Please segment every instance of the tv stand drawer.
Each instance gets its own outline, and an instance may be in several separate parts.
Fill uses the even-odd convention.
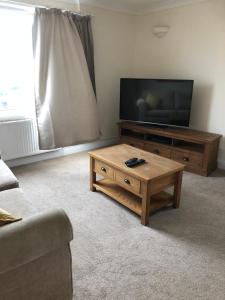
[[[198,167],[202,168],[203,160],[203,155],[199,153],[194,153],[182,151],[178,151],[174,150],[171,153],[171,159],[175,160],[176,161],[180,162],[187,166]]]
[[[168,158],[172,157],[171,156],[171,150],[168,148],[163,147],[159,145],[149,144],[146,143],[144,146],[144,150],[148,151],[154,154],[158,155]]]
[[[127,144],[134,147],[142,149],[144,148],[144,142],[138,140],[138,139],[126,137],[121,137],[120,142],[121,143]]]

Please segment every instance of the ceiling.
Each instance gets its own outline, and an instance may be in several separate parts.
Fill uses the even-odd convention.
[[[200,2],[206,0],[80,0],[80,3],[94,6],[98,7],[105,8],[117,11],[121,11],[136,14],[141,14],[148,13],[154,11],[166,9],[179,6]]]

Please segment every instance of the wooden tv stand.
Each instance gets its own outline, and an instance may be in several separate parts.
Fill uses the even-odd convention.
[[[118,123],[120,143],[125,143],[137,147],[164,157],[169,158],[182,163],[186,166],[186,170],[200,175],[207,176],[214,170],[217,168],[217,159],[219,143],[221,135],[198,131],[189,129],[177,128],[162,128],[146,126],[144,125],[125,121]]]

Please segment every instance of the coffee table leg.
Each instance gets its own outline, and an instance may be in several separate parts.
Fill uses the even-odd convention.
[[[93,185],[96,181],[96,173],[94,171],[94,160],[91,156],[90,159],[90,190],[94,192],[96,191],[96,189]]]
[[[177,173],[177,178],[176,182],[174,186],[174,202],[173,207],[175,208],[179,208],[180,204],[181,189],[182,183],[182,179],[183,171],[181,171]]]
[[[142,225],[147,226],[149,223],[150,204],[150,191],[149,184],[145,183],[143,187],[142,205],[141,223]]]

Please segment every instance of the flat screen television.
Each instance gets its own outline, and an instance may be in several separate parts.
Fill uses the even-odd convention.
[[[143,123],[147,123],[159,125],[172,126],[187,127],[189,126],[194,80],[181,80],[159,79],[140,79],[122,78],[120,84],[120,119],[125,120]]]

